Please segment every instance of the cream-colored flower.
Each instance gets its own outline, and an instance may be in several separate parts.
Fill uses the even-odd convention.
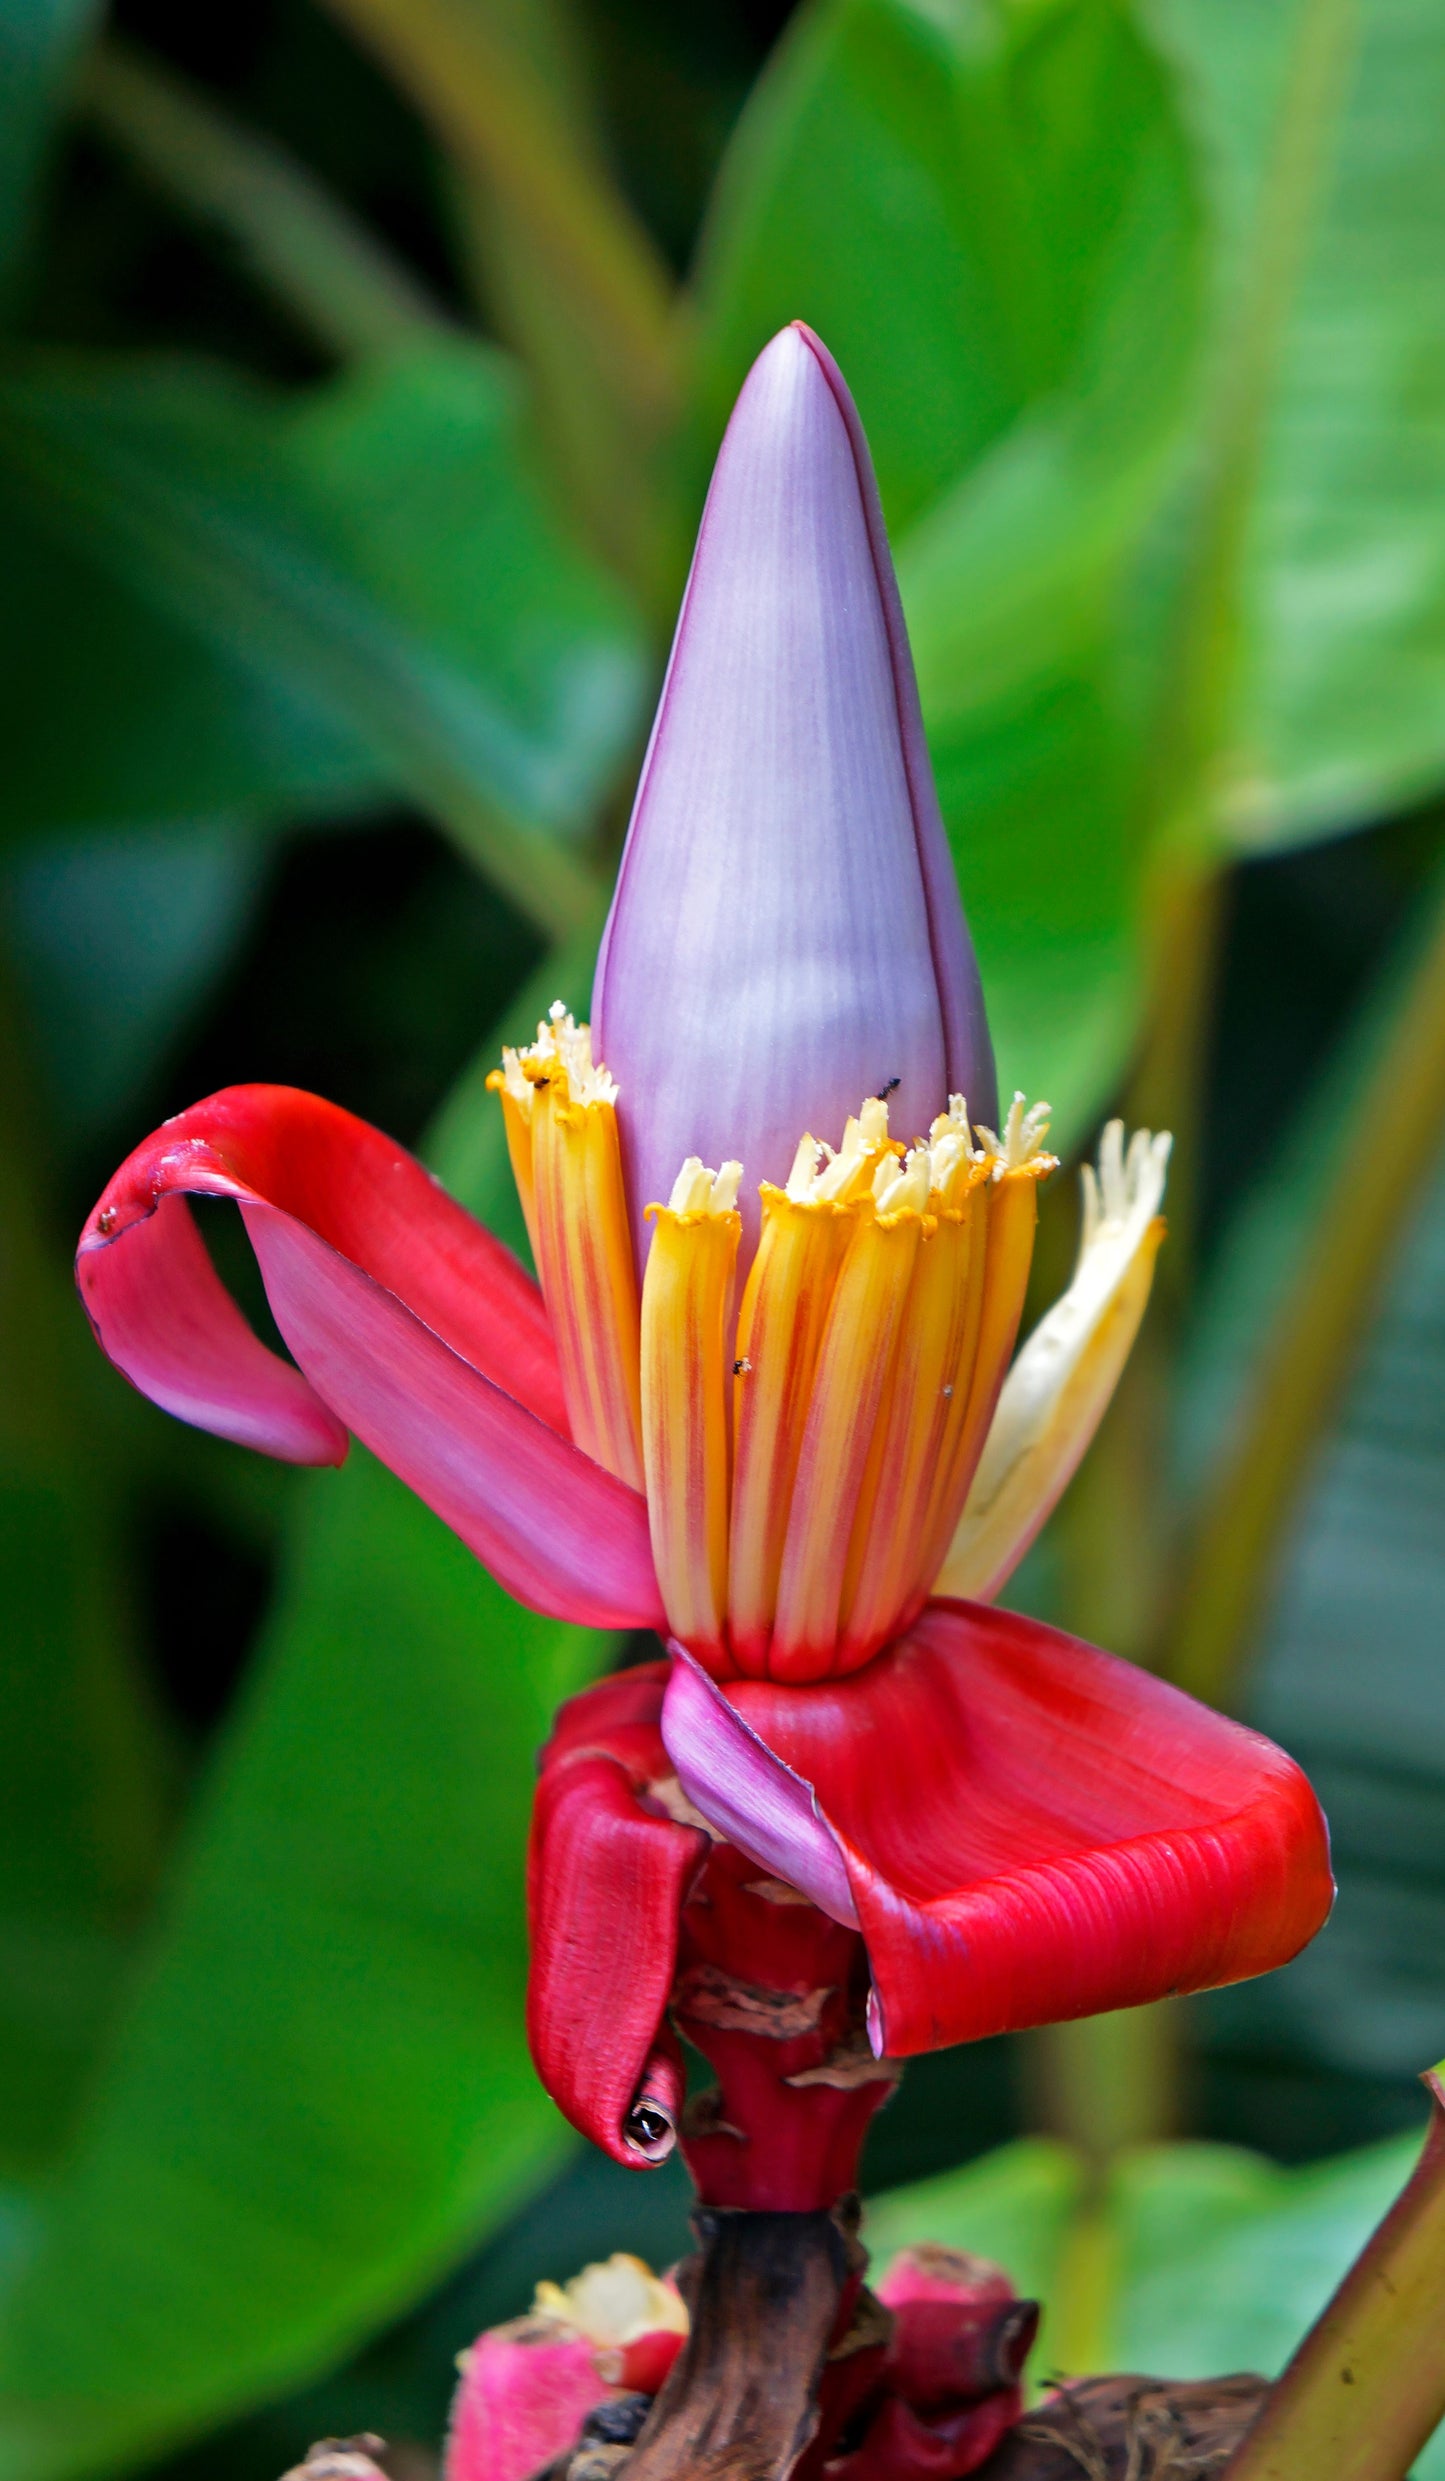
[[[1124,1148],[1123,1122],[1115,1120],[1104,1131],[1097,1170],[1083,1167],[1084,1219],[1079,1257],[1072,1283],[1022,1347],[1009,1371],[954,1538],[934,1586],[935,1594],[990,1601],[1016,1568],[1070,1481],[1111,1399],[1141,1321],[1151,1286],[1154,1261],[1165,1227],[1160,1212],[1171,1139],[1140,1130]]]
[[[531,2315],[583,2335],[602,2355],[621,2352],[644,2336],[660,2333],[688,2334],[689,2314],[677,2290],[635,2256],[618,2251],[606,2260],[587,2265],[565,2285],[545,2280],[536,2285]]]

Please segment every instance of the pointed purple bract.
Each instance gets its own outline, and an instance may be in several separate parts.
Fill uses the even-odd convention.
[[[993,1120],[997,1097],[983,1001],[934,790],[907,641],[866,441],[843,379],[820,341],[796,324],[765,348],[742,390],[718,458],[598,966],[593,1002],[594,1044],[621,1087],[620,1117],[634,1228],[644,1249],[643,1208],[667,1197],[685,1156],[743,1159],[746,1249],[756,1235],[758,1181],[784,1181],[804,1129],[835,1144],[864,1095],[888,1089],[894,1132],[912,1138],[961,1090],[976,1117]]]
[[[710,1825],[757,1863],[803,1893],[831,1918],[856,1929],[858,1920],[842,1855],[832,1830],[821,1815],[811,1787],[770,1750],[686,1649],[674,1640],[668,1645],[674,1663],[662,1705],[662,1739],[686,1796]]]

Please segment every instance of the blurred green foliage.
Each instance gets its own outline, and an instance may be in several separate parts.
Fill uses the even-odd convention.
[[[108,26],[73,0],[0,0],[0,513],[5,794],[0,849],[0,2470],[17,2481],[122,2468],[173,2447],[258,2481],[328,2428],[436,2438],[456,2348],[590,2252],[683,2245],[685,2190],[580,2156],[533,2082],[523,2045],[520,1874],[530,1757],[554,1701],[617,1650],[516,1611],[440,1527],[359,1453],[341,1474],[299,1478],[176,1430],[101,1365],[66,1286],[68,1238],[112,1164],[163,1113],[234,1077],[313,1083],[421,1146],[469,1206],[521,1238],[481,1074],[555,988],[580,1002],[702,488],[732,392],[772,329],[806,316],[840,356],[870,432],[896,550],[941,791],[1007,1080],[1049,1095],[1070,1154],[1114,1103],[1179,1130],[1170,1247],[1140,1354],[1092,1457],[1019,1583],[1032,1605],[1251,1711],[1311,1765],[1332,1809],[1343,1890],[1337,1922],[1288,1973],[1135,2028],[918,2063],[869,2154],[882,2244],[924,2234],[992,2250],[1051,2294],[1052,2354],[1190,2371],[1278,2361],[1409,2166],[1415,2071],[1445,2048],[1445,1760],[1438,1646],[1445,1474],[1445,961],[1440,894],[1445,781],[1445,22],[1423,0],[713,0],[682,13],[648,0],[251,0],[197,14],[125,0]],[[1041,1300],[1067,1263],[1075,1207],[1056,1182],[1040,1241]],[[1100,2156],[1105,2133],[1235,2140]],[[220,1210],[216,1245],[254,1314],[266,1314]],[[1296,2161],[1380,2139],[1338,2166],[1278,2170],[1240,2142]]]

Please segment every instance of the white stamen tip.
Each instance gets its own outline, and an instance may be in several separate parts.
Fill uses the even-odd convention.
[[[995,1158],[994,1177],[999,1177],[1006,1171],[1024,1168],[1032,1162],[1045,1160],[1044,1142],[1050,1125],[1052,1107],[1045,1101],[1026,1108],[1025,1095],[1016,1090],[1001,1135],[981,1123],[976,1124],[977,1132],[986,1152]]]
[[[876,1167],[873,1180],[873,1192],[876,1209],[880,1216],[888,1217],[907,1212],[923,1213],[927,1206],[931,1182],[931,1151],[924,1145],[912,1149],[900,1164],[897,1156],[885,1155]]]
[[[1171,1133],[1135,1130],[1125,1150],[1123,1121],[1108,1122],[1101,1138],[1097,1169],[1086,1164],[1080,1169],[1085,1209],[1079,1261],[1104,1242],[1124,1238],[1131,1248],[1158,1212],[1163,1198],[1172,1143]]]
[[[570,1099],[578,1104],[599,1103],[616,1105],[619,1089],[605,1067],[593,1059],[590,1025],[577,1025],[561,999],[552,1003],[545,1018],[539,1022],[535,1044],[512,1057],[518,1059],[519,1071],[543,1071],[555,1064],[565,1071]],[[508,1065],[508,1055],[504,1052],[504,1065]]]
[[[724,1161],[713,1178],[711,1204],[713,1213],[729,1212],[735,1209],[743,1172],[743,1165],[739,1160],[729,1159]]]
[[[676,1178],[668,1202],[670,1212],[682,1215],[726,1214],[734,1210],[742,1174],[742,1163],[729,1159],[714,1173],[695,1155],[685,1160]]]

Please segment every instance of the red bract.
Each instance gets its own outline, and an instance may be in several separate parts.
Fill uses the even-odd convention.
[[[866,2123],[895,2080],[868,2052],[864,2027],[868,1980],[862,1940],[687,1818],[659,1727],[668,1666],[654,1663],[622,1674],[567,1702],[543,1758],[528,1867],[532,1958],[528,2028],[540,2075],[576,2125],[619,2161],[635,2164],[669,2151],[680,2118],[684,2075],[672,2017],[718,2072],[719,2090],[683,2122],[684,2151],[703,2198],[714,2204],[804,2212],[850,2188]]]
[[[87,1221],[79,1246],[76,1277],[100,1344],[138,1388],[181,1418],[293,1462],[341,1463],[351,1430],[421,1496],[518,1597],[560,1617],[598,1626],[653,1625],[660,1617],[643,1499],[571,1445],[552,1336],[541,1293],[510,1253],[441,1189],[415,1159],[368,1124],[311,1094],[265,1085],[230,1088],[170,1120],[122,1164]],[[217,1277],[183,1201],[194,1195],[238,1203],[294,1370],[258,1342]]]
[[[748,1680],[717,1688],[679,1670],[664,1705],[662,1733],[689,1797],[708,1810],[725,1763],[717,1734],[698,1729],[691,1692],[705,1688],[717,1727],[740,1722],[734,1762],[752,1771],[728,1802],[728,1831],[747,1846],[749,1799],[765,1812],[770,1775],[782,1769],[809,1794],[813,1830],[834,1840],[868,1950],[876,1995],[875,2048],[896,2056],[1224,1984],[1287,1962],[1323,1923],[1333,1894],[1324,1821],[1304,1773],[1267,1739],[1207,1710],[1154,1676],[1018,1614],[942,1601],[862,1673],[800,1692]],[[794,1873],[814,1891],[811,1855],[800,1855]]]
[[[610,1679],[564,1705],[543,1758],[527,1862],[531,1965],[528,1999],[528,2035],[541,2079],[580,2130],[622,2163],[659,2159],[671,2150],[683,2092],[682,2054],[665,2018],[675,1971],[682,1903],[708,1852],[704,1829],[674,1822],[653,1791],[671,1772],[658,1725],[667,1666],[655,1663]]]

